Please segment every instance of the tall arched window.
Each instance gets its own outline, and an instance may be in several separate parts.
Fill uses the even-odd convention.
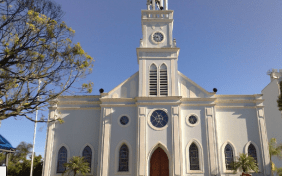
[[[62,147],[61,147],[58,153],[58,157],[57,168],[57,173],[63,173],[65,170],[66,169],[63,164],[66,163],[67,163],[67,150],[64,146]]]
[[[234,161],[233,156],[233,150],[231,146],[229,145],[231,144],[227,144],[225,148],[225,160],[226,170],[232,170],[231,162],[232,163]]]
[[[83,151],[82,155],[84,158],[89,164],[90,171],[88,172],[91,172],[91,166],[92,152],[91,148],[88,146],[86,146]]]
[[[149,83],[150,95],[157,95],[157,68],[155,64],[152,64],[150,68],[150,78]]]
[[[168,87],[167,72],[167,68],[165,64],[162,64],[160,68],[160,95],[168,95]]]
[[[257,154],[255,146],[252,144],[250,144],[248,148],[248,155],[253,157],[255,159],[256,163],[258,163],[257,158]]]
[[[190,170],[200,170],[199,165],[199,156],[198,147],[194,144],[196,143],[192,143],[190,147],[189,148],[190,167]]]
[[[121,172],[129,171],[128,169],[129,155],[129,151],[127,145],[123,144],[120,149],[119,152],[119,167],[118,171]]]

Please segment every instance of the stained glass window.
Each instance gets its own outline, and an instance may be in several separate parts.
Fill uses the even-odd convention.
[[[62,147],[61,147],[58,153],[58,158],[57,169],[57,173],[63,173],[65,170],[66,169],[63,164],[66,163],[67,163],[67,150],[64,146]]]
[[[189,118],[189,123],[194,124],[198,123],[197,122],[197,117],[193,115],[192,114]]]
[[[225,148],[225,158],[226,170],[231,170],[233,169],[231,165],[232,162],[234,161],[233,156],[233,150],[232,148],[228,143]]]
[[[123,125],[125,125],[129,122],[129,118],[126,116],[122,116],[120,119],[120,123]]]
[[[197,146],[196,146],[193,142],[189,148],[189,152],[190,164],[190,170],[200,170],[199,165],[199,155]]]
[[[256,163],[258,163],[257,159],[257,155],[255,146],[252,144],[250,144],[248,148],[248,155],[253,157],[255,159]]]
[[[119,167],[118,171],[121,172],[125,172],[129,171],[128,166],[129,156],[129,152],[128,147],[124,144],[123,144],[120,149],[119,152]]]
[[[91,148],[88,146],[86,146],[83,151],[82,155],[87,162],[89,163],[89,168],[91,173],[91,166],[92,152]]]
[[[157,110],[153,112],[151,116],[151,122],[153,126],[160,128],[164,127],[168,122],[168,117],[166,113],[167,112],[165,112],[162,110]]]

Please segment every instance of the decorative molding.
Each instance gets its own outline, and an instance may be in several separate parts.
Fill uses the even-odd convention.
[[[248,148],[250,144],[253,144],[256,150],[257,158],[258,163],[257,163],[259,167],[259,173],[262,169],[262,166],[260,151],[258,147],[253,141],[249,141],[245,146],[244,149],[244,153],[248,155]]]
[[[204,161],[203,148],[201,144],[198,140],[194,138],[195,139],[190,140],[190,141],[186,146],[186,173],[191,173],[189,174],[196,173],[194,174],[204,173]],[[189,149],[192,143],[196,143],[194,144],[196,145],[198,149],[199,165],[199,169],[201,170],[190,170],[190,162]]]
[[[265,100],[263,99],[253,99],[251,100],[243,99],[237,100],[239,99],[235,100],[237,99],[218,99],[214,102],[217,103],[261,103]]]
[[[60,101],[59,100],[58,105],[62,105],[77,104],[93,104],[94,105],[101,104],[101,102],[99,101]]]
[[[155,108],[151,110],[148,114],[147,118],[147,122],[151,128],[157,131],[160,131],[166,129],[170,124],[171,118],[172,118],[169,114],[167,109],[161,108]],[[166,125],[164,127],[160,128],[154,126],[151,122],[151,118],[150,118],[153,112],[157,110],[161,110],[165,112],[166,112],[166,113],[168,117],[168,121]]]
[[[126,114],[124,114],[120,115],[117,119],[117,122],[119,125],[120,126],[123,128],[128,127],[130,125],[131,121],[131,117],[130,116]],[[125,125],[121,124],[120,122],[120,118],[123,117],[124,116],[128,117],[129,120],[127,124]]]
[[[151,149],[148,153],[147,158],[146,164],[147,163],[149,163],[145,165],[147,165],[147,175],[150,175],[150,161],[151,157],[155,150],[159,147],[165,152],[168,158],[169,162],[169,170],[170,174],[168,175],[174,175],[173,172],[173,167],[172,156],[170,154],[168,149],[162,142],[158,141]]]
[[[99,100],[103,103],[110,102],[133,102],[137,101],[133,98],[102,98]]]
[[[115,153],[115,158],[114,162],[115,168],[114,174],[117,175],[129,175],[131,174],[133,169],[133,164],[131,163],[134,163],[132,155],[133,151],[131,146],[129,142],[125,140],[123,140],[116,146]],[[129,158],[128,167],[129,171],[127,172],[118,172],[119,160],[119,152],[120,148],[123,144],[127,144],[126,145],[128,148],[129,152],[129,156],[128,160]]]
[[[176,105],[176,106],[181,104],[181,102],[138,102],[137,101],[136,106],[140,106],[153,105]]]
[[[99,110],[102,108],[100,107],[59,107],[58,110]]]
[[[90,165],[91,169],[91,172],[86,174],[87,175],[93,175],[94,173],[94,165],[95,159],[94,161],[95,152],[94,148],[91,144],[87,143],[81,148],[80,153],[79,157],[80,156],[82,156],[84,148],[87,146],[89,146],[91,149],[92,154],[91,159],[91,167]]]
[[[217,105],[215,104],[180,104],[180,106],[205,106],[212,107]]]
[[[194,113],[190,113],[192,114],[187,115],[185,119],[187,125],[192,127],[196,126],[200,123],[200,119],[198,115]],[[189,117],[192,116],[192,115],[196,117],[197,118],[197,122],[195,124],[191,124],[189,121]]]
[[[99,106],[104,107],[136,107],[136,104],[102,104]]]
[[[233,173],[233,171],[231,170],[226,170],[225,156],[225,152],[224,150],[226,145],[229,144],[230,144],[231,148],[232,146],[233,154],[233,159],[235,160],[237,156],[237,154],[236,149],[234,144],[228,140],[226,142],[222,144],[221,149],[221,154],[222,162],[223,168],[222,166],[223,170],[223,173]]]
[[[258,108],[258,106],[214,106],[218,109],[254,109]]]
[[[182,97],[180,96],[165,96],[163,97],[136,97],[135,99],[138,101],[153,100],[164,100],[162,101],[169,100],[178,100],[176,101],[181,100]]]
[[[217,100],[216,98],[183,98],[179,101],[184,102],[194,102],[197,101],[195,102],[200,101],[208,101],[213,102]]]
[[[248,95],[223,95],[215,94],[215,97],[218,98],[224,97],[224,98],[228,97],[232,97],[236,98],[241,97],[251,97],[256,98],[256,96],[261,95],[262,97],[262,94],[258,94]]]

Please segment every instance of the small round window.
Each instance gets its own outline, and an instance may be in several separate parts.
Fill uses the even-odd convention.
[[[192,115],[189,117],[189,123],[191,123],[193,125],[197,123],[197,119],[196,116]]]
[[[168,121],[168,115],[166,114],[167,113],[161,110],[155,110],[152,114],[150,118],[152,125],[158,128],[161,128],[167,125]]]
[[[187,125],[192,126],[192,127],[198,125],[200,120],[198,116],[195,114],[191,114],[186,117],[186,121]]]
[[[120,119],[120,123],[123,125],[127,125],[129,121],[129,118],[126,116],[122,116]]]

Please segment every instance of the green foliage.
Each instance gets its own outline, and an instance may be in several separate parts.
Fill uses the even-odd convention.
[[[48,102],[67,92],[73,83],[83,78],[92,71],[94,59],[84,51],[79,43],[72,43],[72,39],[75,33],[73,29],[67,26],[62,20],[63,13],[60,6],[51,0],[1,0],[0,7],[0,100],[1,104],[0,115],[0,120],[6,119],[12,117],[22,116],[34,122],[32,114],[38,109],[43,109],[48,106]],[[91,93],[92,89],[93,83],[83,84],[79,89],[84,92]],[[47,120],[42,118],[37,122],[46,122]],[[40,79],[41,82],[39,91],[37,90]]]
[[[250,171],[255,171],[257,173],[259,171],[258,166],[254,158],[243,153],[239,155],[238,160],[233,162],[232,165],[235,174],[239,168],[240,171],[242,171],[246,173]]]
[[[24,142],[21,142],[17,147],[15,153],[11,153],[9,157],[8,166],[8,171],[9,175],[16,176],[30,176],[31,162],[31,154],[32,144],[28,144]],[[34,158],[33,171],[33,176],[41,176],[42,174],[43,163],[41,155],[37,156],[35,154]],[[0,153],[0,161],[1,159],[5,160],[5,153]]]
[[[279,94],[277,102],[279,110],[282,111],[282,82],[281,80],[279,84],[280,86],[280,96]]]
[[[280,159],[282,159],[282,144],[279,144],[277,147],[277,143],[276,138],[271,138],[269,142],[269,153],[271,166],[271,170],[272,174],[274,172],[278,172],[276,173],[280,176],[282,176],[282,172],[282,168],[277,168],[273,162],[272,163],[272,158],[273,156],[277,156]],[[281,175],[279,175],[280,173]]]
[[[70,160],[70,162],[69,163],[65,163],[64,166],[66,167],[66,171],[62,174],[62,176],[66,173],[68,173],[69,176],[72,173],[76,176],[76,174],[80,174],[79,173],[84,175],[88,173],[89,173],[90,170],[89,165],[89,164],[83,157],[79,156],[73,156]]]

